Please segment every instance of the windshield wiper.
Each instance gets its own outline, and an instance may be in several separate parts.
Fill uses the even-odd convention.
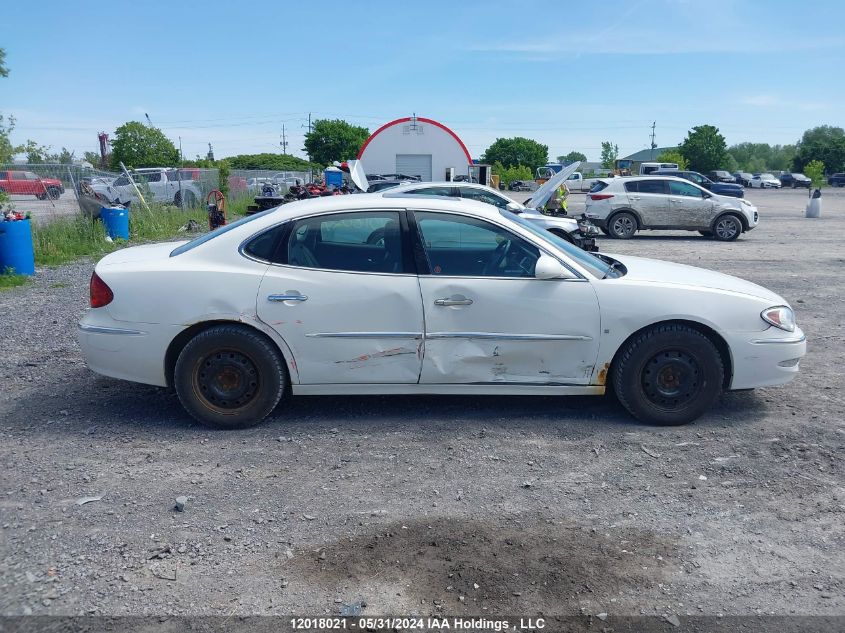
[[[606,279],[611,272],[615,272],[617,271],[621,272],[622,267],[620,263],[615,260],[611,260],[608,264],[608,269],[602,279]]]

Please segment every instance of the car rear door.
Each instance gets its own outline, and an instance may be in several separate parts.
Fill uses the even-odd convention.
[[[708,228],[713,218],[713,203],[710,197],[705,197],[706,192],[690,183],[679,181],[669,181],[669,198],[671,206],[673,226],[684,229],[698,229],[703,230]]]
[[[595,364],[600,334],[599,302],[591,285],[586,279],[539,280],[534,277],[534,267],[541,251],[537,246],[503,227],[474,217],[444,212],[414,211],[418,249],[425,259],[419,280],[425,318],[425,344],[420,384],[474,384],[499,383],[578,385],[588,384]]]
[[[639,215],[642,221],[643,227],[664,227],[671,223],[671,211],[669,206],[667,181],[663,179],[650,178],[626,182],[625,187],[630,205]]]
[[[326,214],[294,220],[278,228],[280,244],[262,281],[257,298],[257,316],[277,331],[292,351],[301,384],[398,384],[417,383],[420,375],[424,326],[419,286],[407,240],[406,218],[399,210]]]

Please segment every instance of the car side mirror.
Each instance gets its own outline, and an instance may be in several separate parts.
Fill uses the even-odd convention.
[[[505,209],[512,212],[517,213],[519,213],[522,209],[521,205],[515,202],[510,202],[506,204]]]
[[[703,192],[703,198],[706,199],[712,198],[712,194],[711,193]]]
[[[535,278],[543,280],[565,278],[575,278],[557,259],[545,254],[541,254],[535,266]]]

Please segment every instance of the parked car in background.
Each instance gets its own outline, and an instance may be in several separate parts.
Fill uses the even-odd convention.
[[[671,169],[675,170],[679,169],[678,164],[674,163],[645,162],[640,164],[639,171],[639,175],[647,175],[662,169]]]
[[[508,190],[517,192],[524,191],[530,191],[531,189],[530,185],[524,181],[520,180],[513,180],[508,186]]]
[[[836,187],[845,187],[845,173],[833,173],[828,179],[828,185]]]
[[[736,184],[734,176],[729,172],[725,170],[715,170],[708,173],[709,178],[714,182],[731,183]]]
[[[189,208],[196,207],[204,198],[200,187],[197,182],[185,177],[191,177],[190,168],[186,170],[180,170],[165,168],[142,168],[129,172],[138,187],[146,198],[148,192],[154,202],[171,203],[179,207],[185,206]],[[125,175],[121,175],[106,187],[92,186],[95,192],[110,202],[119,203],[132,202],[137,204],[138,198],[135,188],[129,178]]]
[[[749,187],[754,188],[781,188],[781,181],[769,173],[764,173],[760,174],[755,174],[749,182]]]
[[[495,206],[500,209],[510,211],[587,251],[596,251],[595,237],[600,234],[600,230],[584,218],[580,222],[574,218],[544,215],[539,211],[519,203],[491,188],[480,184],[459,182],[423,183],[410,183],[383,191],[385,196],[441,196],[474,200]]]
[[[733,182],[748,188],[750,181],[753,177],[752,173],[744,172],[736,172],[732,174],[734,178]]]
[[[10,195],[33,195],[40,200],[50,199],[56,201],[65,191],[64,185],[60,180],[52,178],[43,178],[31,171],[8,170],[10,171],[0,171],[0,190]]]
[[[717,195],[698,185],[678,177],[653,175],[646,177],[622,177],[603,179],[587,194],[585,215],[612,237],[620,239],[629,239],[639,230],[680,230],[699,231],[702,235],[722,241],[736,240],[740,234],[757,226],[759,217],[756,207],[744,199]]]
[[[744,197],[744,189],[739,185],[731,183],[714,182],[698,172],[679,170],[667,170],[661,169],[652,173],[652,175],[667,175],[679,177],[694,183],[718,195],[740,198]]]
[[[456,175],[453,182],[467,182],[478,183],[477,178],[474,176],[470,177],[469,175],[462,174],[460,175]]]
[[[723,391],[782,385],[794,379],[806,350],[806,339],[785,299],[757,284],[709,270],[638,257],[588,254],[510,212],[466,200],[429,198],[398,209],[396,198],[373,196],[335,196],[297,202],[246,217],[196,239],[123,248],[97,262],[89,284],[90,307],[77,327],[79,343],[88,367],[100,375],[174,389],[184,409],[205,426],[234,429],[253,426],[298,395],[412,394],[491,395],[603,395],[610,384],[620,403],[638,420],[662,426],[689,423],[715,405]],[[374,243],[369,236],[380,229],[387,237]]]
[[[810,188],[812,183],[810,178],[808,178],[805,174],[785,172],[780,175],[779,179],[783,187],[789,187],[793,188],[801,187]]]
[[[411,183],[418,183],[421,181],[414,179],[385,179],[381,180],[377,180],[370,182],[366,193],[373,193],[387,190],[402,184]]]

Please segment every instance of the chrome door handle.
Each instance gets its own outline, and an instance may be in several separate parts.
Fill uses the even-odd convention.
[[[457,306],[472,305],[474,300],[466,298],[461,299],[453,298],[442,298],[434,301],[434,304],[438,306]]]
[[[295,301],[302,302],[307,301],[308,297],[304,295],[298,294],[281,294],[277,295],[270,295],[266,298],[271,302],[276,302]]]

